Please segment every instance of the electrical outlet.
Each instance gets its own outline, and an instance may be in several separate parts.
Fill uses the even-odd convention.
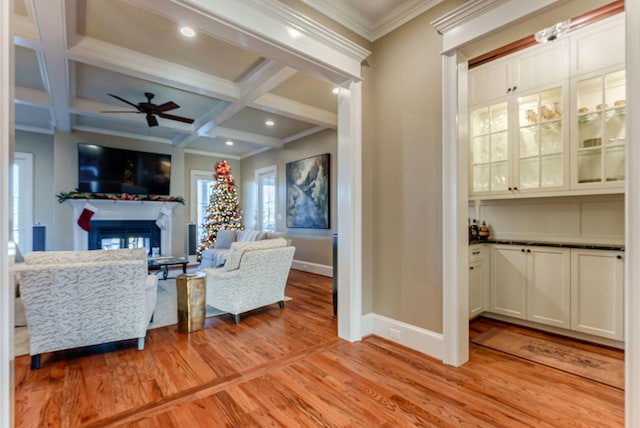
[[[393,328],[389,328],[389,335],[391,339],[400,340],[401,338],[401,331],[398,329]]]

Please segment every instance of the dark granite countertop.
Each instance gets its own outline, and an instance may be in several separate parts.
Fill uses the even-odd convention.
[[[512,240],[490,239],[488,240],[470,240],[468,244],[492,244],[515,245],[538,246],[558,247],[565,248],[594,249],[601,250],[624,251],[624,244],[598,244],[582,243],[560,242],[537,241],[527,240]]]

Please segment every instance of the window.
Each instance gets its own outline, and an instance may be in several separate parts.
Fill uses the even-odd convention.
[[[275,231],[276,213],[277,176],[277,167],[275,165],[256,170],[255,175],[258,189],[257,194],[258,199],[257,204],[257,227],[259,230],[272,232]]]
[[[33,199],[33,155],[29,153],[16,152],[14,156],[14,162],[12,168],[12,187],[11,191],[12,199],[12,223],[11,238],[20,249],[23,255],[32,251]]]
[[[216,182],[212,172],[208,171],[191,170],[191,189],[192,195],[191,199],[192,203],[191,208],[191,221],[195,223],[197,227],[196,235],[196,239],[199,245],[204,232],[203,224],[205,223],[206,218],[213,187]]]

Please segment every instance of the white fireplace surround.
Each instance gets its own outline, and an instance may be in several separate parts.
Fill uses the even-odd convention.
[[[80,227],[77,222],[87,202],[98,209],[90,220],[157,220],[160,214],[161,208],[169,208],[171,212],[168,216],[168,220],[165,228],[161,228],[161,256],[167,256],[171,255],[172,249],[172,218],[173,212],[178,204],[177,202],[139,201],[110,200],[92,199],[76,199],[67,201],[73,206],[74,250],[88,250],[88,233]]]

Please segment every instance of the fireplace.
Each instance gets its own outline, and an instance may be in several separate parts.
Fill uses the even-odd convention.
[[[148,255],[152,255],[152,249],[158,249],[156,254],[160,254],[161,244],[161,230],[153,220],[134,221],[122,220],[99,220],[90,222],[92,230],[88,234],[88,250],[102,249],[141,248],[145,248]]]
[[[149,248],[160,247],[160,256],[172,256],[172,234],[173,212],[178,203],[174,202],[140,201],[106,200],[92,199],[88,201],[97,209],[91,220],[92,232],[95,224],[98,225],[100,221],[122,222],[122,224],[134,224],[142,221],[154,226],[159,232],[159,245],[152,244],[150,239],[154,239],[149,234],[150,244]],[[90,250],[90,240],[89,233],[84,230],[76,223],[87,201],[86,199],[67,200],[73,206],[73,218],[74,250]],[[164,208],[169,208],[170,214],[167,215],[168,219],[164,224],[164,228],[158,228],[155,223],[160,215],[160,211]],[[142,238],[143,243],[145,238]]]

